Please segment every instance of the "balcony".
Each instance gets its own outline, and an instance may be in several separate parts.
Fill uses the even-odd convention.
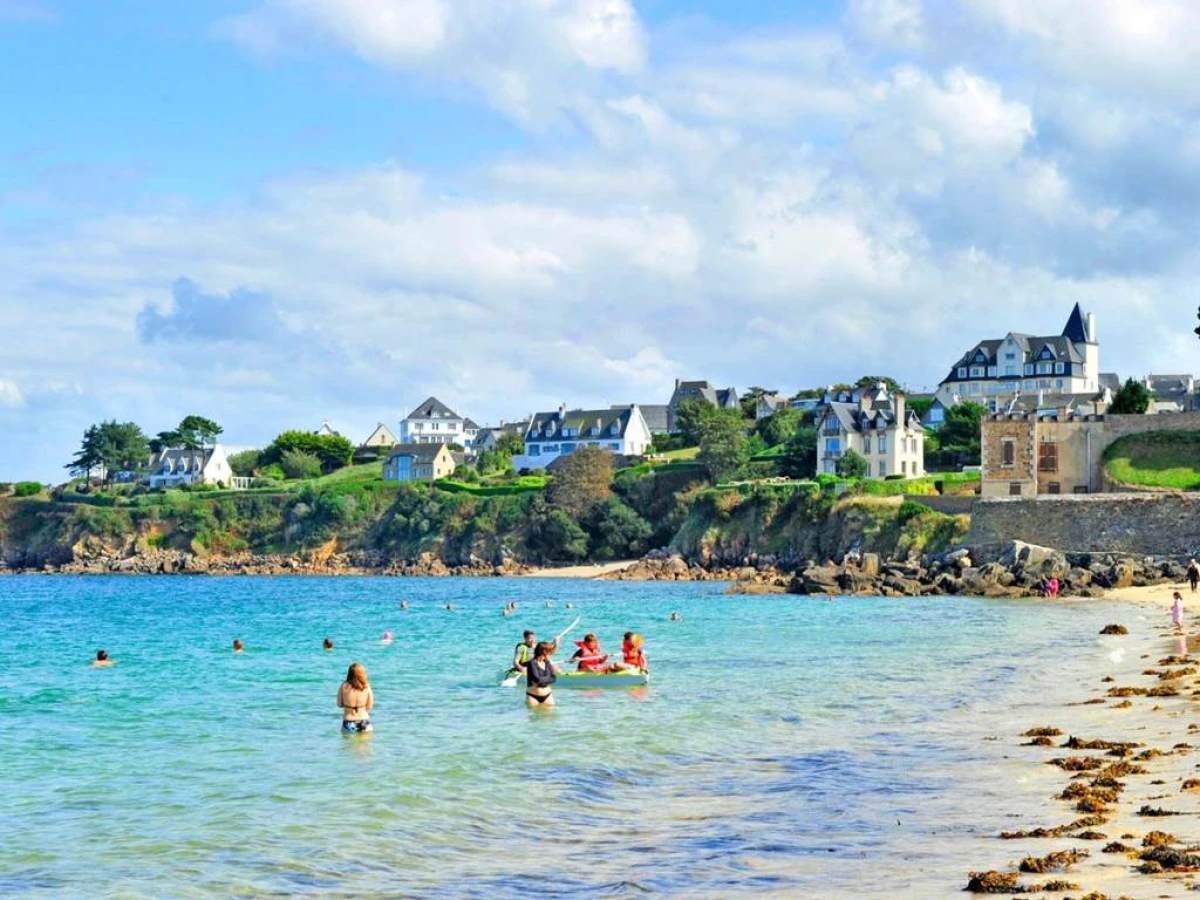
[[[839,460],[842,456],[842,451],[825,451],[822,455],[822,459],[829,460]]]

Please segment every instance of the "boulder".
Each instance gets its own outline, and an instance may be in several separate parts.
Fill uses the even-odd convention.
[[[879,576],[880,572],[880,559],[878,553],[864,553],[861,558],[859,565],[859,569],[862,574],[869,577]]]

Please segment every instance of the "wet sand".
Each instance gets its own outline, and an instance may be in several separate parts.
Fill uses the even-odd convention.
[[[1200,707],[1200,594],[1186,618],[1191,593],[1186,586],[1166,585],[1110,591],[1108,598],[1128,603],[1127,611],[1111,624],[1124,626],[1128,633],[1097,637],[1107,654],[1107,662],[1079,685],[1079,696],[1064,702],[1061,697],[1022,710],[1027,726],[1018,733],[996,735],[1007,744],[1005,766],[986,777],[1008,780],[1014,808],[1025,808],[1029,797],[1044,796],[1043,813],[1036,821],[1014,821],[969,870],[994,873],[1027,889],[1048,883],[1058,891],[1047,896],[1116,900],[1120,897],[1193,898],[1200,883]],[[1176,634],[1168,611],[1175,589],[1184,594],[1186,634]],[[1060,831],[1055,836],[1011,836],[1039,829]],[[1141,872],[1158,866],[1164,869],[1158,873]]]
[[[625,560],[608,563],[548,568],[537,569],[526,573],[520,577],[546,578],[594,579],[623,570],[635,564],[638,560]]]

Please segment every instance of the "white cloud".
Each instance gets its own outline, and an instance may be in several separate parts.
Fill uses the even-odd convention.
[[[15,408],[24,406],[25,402],[24,396],[16,383],[10,380],[0,379],[0,407]]]
[[[918,48],[925,42],[923,12],[921,0],[849,0],[849,20],[852,27],[871,42],[885,47]]]

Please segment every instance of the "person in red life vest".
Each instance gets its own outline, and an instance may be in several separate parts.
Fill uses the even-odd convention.
[[[642,648],[643,644],[642,636],[633,632],[625,632],[622,650],[622,662],[613,667],[619,671],[637,670],[644,673],[648,671],[648,664]]]
[[[578,663],[578,671],[597,672],[606,671],[606,666],[609,656],[602,653],[597,636],[593,633],[587,633],[582,641],[575,641],[578,649],[570,660]]]

